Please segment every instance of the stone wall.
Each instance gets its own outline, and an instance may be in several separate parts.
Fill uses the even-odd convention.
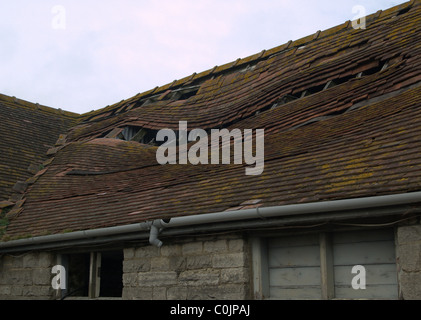
[[[199,299],[203,300],[214,299],[250,299],[250,261],[249,250],[246,240],[240,237],[227,237],[222,238],[206,238],[174,243],[166,243],[160,248],[148,245],[135,248],[125,248],[124,253],[123,276],[123,299],[147,299],[172,300]]]
[[[53,299],[55,296],[55,292],[52,288],[51,283],[52,276],[51,269],[54,264],[55,258],[52,254],[43,252],[42,253],[34,252],[29,253],[12,255],[6,254],[0,257],[0,299]]]
[[[414,225],[412,226],[407,226],[399,227],[397,233],[397,262],[399,282],[399,295],[401,299],[410,300],[421,300],[421,225]]]
[[[152,246],[147,243],[124,249],[123,274],[123,299],[189,300],[196,299],[218,299],[223,300],[230,299],[235,300],[252,299],[251,288],[252,278],[250,246],[247,239],[239,235],[222,235],[218,237],[180,238],[164,239],[164,245],[160,248]],[[55,299],[56,293],[50,284],[54,275],[50,271],[56,263],[56,255],[46,252],[31,252],[11,255],[5,254],[0,256],[0,300],[7,299]],[[412,299],[421,300],[421,224],[398,226],[396,236],[396,251],[399,288],[399,298],[408,300]]]

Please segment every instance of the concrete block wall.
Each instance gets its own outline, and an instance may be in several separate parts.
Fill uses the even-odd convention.
[[[410,300],[421,300],[421,225],[413,225],[411,226],[407,226],[399,227],[397,231],[396,247],[397,257],[397,263],[399,283],[399,295],[401,299]]]
[[[196,299],[204,300],[215,299],[250,299],[250,279],[251,275],[249,247],[246,240],[240,237],[226,237],[218,238],[205,238],[175,243],[166,243],[160,248],[147,245],[140,247],[126,248],[124,252],[123,275],[123,299],[191,300]]]
[[[52,275],[51,270],[55,260],[54,255],[44,252],[29,252],[31,253],[11,255],[6,254],[0,257],[0,299],[55,299],[55,292],[52,288],[51,283]]]

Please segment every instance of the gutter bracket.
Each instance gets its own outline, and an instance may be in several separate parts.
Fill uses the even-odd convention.
[[[260,208],[256,207],[256,212],[257,214],[262,220],[266,220],[266,217],[260,213],[259,209]]]

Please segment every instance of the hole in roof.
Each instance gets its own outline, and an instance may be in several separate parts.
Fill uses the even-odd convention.
[[[136,107],[141,106],[146,106],[158,101],[158,99],[157,101],[158,95],[157,95],[144,99],[142,99],[136,106]]]
[[[374,67],[367,70],[363,71],[363,75],[372,75],[379,72],[383,70],[384,64],[380,64],[376,67]]]
[[[179,100],[186,100],[196,95],[199,89],[195,89],[197,90],[192,90],[192,91],[181,94],[181,97],[180,95]]]
[[[289,103],[289,102],[309,96],[347,82],[355,78],[360,78],[364,76],[372,75],[384,70],[388,67],[388,62],[384,63],[380,63],[375,67],[370,68],[364,71],[359,72],[356,74],[352,74],[335,79],[329,80],[325,83],[307,88],[301,91],[297,91],[293,90],[293,93],[284,95],[278,98],[276,102],[259,110],[260,111],[253,114],[257,115],[260,113],[280,106]]]
[[[140,106],[145,106],[149,105],[158,101],[162,101],[175,100],[173,101],[182,100],[186,100],[196,95],[200,88],[200,86],[194,86],[190,87],[180,88],[167,93],[163,96],[162,97],[162,93],[151,96],[147,98],[143,99],[137,103],[136,102],[135,108],[139,107]]]
[[[406,7],[408,8],[405,8],[399,11],[396,16],[399,16],[408,12],[411,10],[411,7]]]
[[[100,138],[119,139],[119,140],[130,141],[138,142],[144,144],[155,145],[155,139],[157,131],[158,130],[148,129],[138,126],[124,126],[126,127],[115,128],[111,130],[106,132],[100,136]]]
[[[243,69],[238,72],[243,73],[245,73],[251,71],[253,71],[256,67],[256,65],[247,65],[246,68]]]
[[[126,126],[121,133],[117,138],[121,139],[121,140],[138,142],[144,144],[154,145],[155,144],[156,130],[148,129],[140,127],[134,126]]]
[[[174,90],[172,95],[171,96],[172,99],[181,100],[187,100],[187,99],[196,95],[200,88],[200,86],[192,86],[190,87],[186,87],[175,90]]]

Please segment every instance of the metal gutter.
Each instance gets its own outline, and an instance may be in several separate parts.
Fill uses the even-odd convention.
[[[401,205],[420,202],[421,204],[421,192],[381,196],[319,202],[287,205],[283,206],[256,208],[243,210],[205,214],[172,218],[169,222],[162,220],[154,221],[154,225],[162,228],[183,227],[191,225],[227,222],[238,220],[261,219],[276,217],[297,216],[297,215],[322,213],[340,211],[345,211],[370,208]],[[153,239],[155,243],[159,243],[157,239]]]
[[[167,220],[159,219],[152,221],[128,225],[88,230],[61,234],[42,236],[4,242],[0,242],[0,252],[21,251],[24,247],[28,250],[43,247],[55,248],[71,243],[88,244],[98,242],[105,242],[120,238],[129,239],[138,239],[145,236],[144,231],[149,231],[149,243],[159,247],[163,244],[158,238],[159,232],[164,229],[183,228],[191,226],[200,226],[206,229],[206,225],[220,223],[224,223],[223,228],[232,228],[236,226],[227,222],[239,222],[244,226],[247,221],[247,227],[258,226],[263,226],[261,221],[270,218],[277,218],[291,223],[303,221],[303,216],[310,214],[315,217],[306,217],[307,221],[314,220],[316,215],[354,210],[387,207],[421,203],[421,192],[410,193],[340,200],[318,202],[269,207],[264,207],[233,211],[227,211],[189,216],[177,217]],[[355,212],[344,216],[342,218],[360,217],[362,215]],[[363,217],[370,217],[370,213],[364,213]],[[341,215],[336,214],[335,219],[340,219]],[[325,216],[318,219],[332,219]],[[175,232],[167,232],[170,234]]]

